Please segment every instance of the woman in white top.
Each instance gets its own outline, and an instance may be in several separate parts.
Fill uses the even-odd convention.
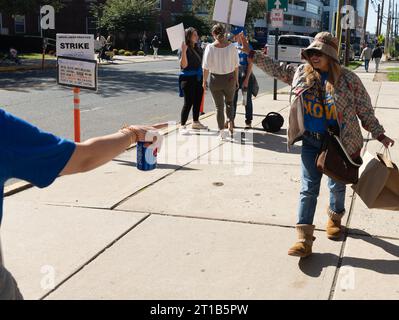
[[[234,125],[233,121],[234,117],[233,102],[236,89],[238,88],[238,74],[239,60],[238,53],[234,45],[228,42],[225,35],[225,28],[220,24],[216,24],[212,29],[212,34],[215,40],[216,41],[206,47],[203,59],[203,86],[205,91],[207,87],[207,80],[210,73],[210,81],[209,85],[217,110],[217,120],[221,138],[224,139],[225,135],[224,131],[225,125],[224,104],[226,103],[227,124],[232,136]]]

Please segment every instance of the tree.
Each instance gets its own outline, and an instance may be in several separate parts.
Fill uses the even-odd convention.
[[[252,0],[245,2],[249,2],[248,7],[245,26],[250,33],[253,29],[253,26],[256,19],[263,18],[266,10],[266,0]],[[208,24],[212,24],[213,9],[215,4],[215,0],[193,0],[193,12],[201,8],[207,8],[208,12],[209,12],[208,17],[209,17]]]
[[[208,19],[197,16],[195,14],[191,13],[185,13],[185,14],[178,16],[176,16],[175,21],[176,24],[183,23],[183,24],[186,28],[189,27],[194,27],[198,32],[200,36],[203,35],[208,35],[209,33],[209,28]]]
[[[98,19],[99,27],[114,33],[117,31],[125,34],[125,40],[128,41],[127,35],[130,33],[139,33],[145,31],[151,31],[155,30],[156,22],[156,6],[157,0],[109,0],[103,5],[93,5],[91,11],[94,16]]]
[[[62,8],[62,0],[0,0],[0,12],[12,14],[25,14],[33,11],[34,12],[39,11],[40,6],[49,4],[53,6],[57,11]]]

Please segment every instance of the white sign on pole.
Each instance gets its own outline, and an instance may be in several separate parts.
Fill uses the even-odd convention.
[[[214,10],[213,16],[213,20],[216,21],[224,23],[227,23],[228,21],[228,12],[230,0],[216,0]]]
[[[57,34],[56,38],[57,42],[56,47],[57,52],[57,56],[72,57],[90,60],[94,60],[94,35],[88,34]]]
[[[173,51],[177,50],[181,48],[182,44],[185,40],[185,32],[183,23],[181,23],[177,25],[166,29],[172,51]]]
[[[232,10],[230,20],[230,24],[243,27],[245,26],[246,15],[248,6],[248,2],[238,0],[234,0],[232,7]]]
[[[280,28],[283,27],[284,18],[284,14],[283,9],[273,9],[271,12],[270,16],[271,22],[272,27],[276,28]]]
[[[248,5],[248,2],[243,1],[239,0],[216,0],[214,10],[213,16],[213,20],[218,22],[230,24],[243,27],[245,26],[245,22]],[[232,6],[230,16],[229,18],[229,10],[230,2],[232,2]]]
[[[58,56],[57,84],[76,88],[80,88],[93,90],[97,90],[97,64],[95,60],[83,60],[75,58],[67,57],[62,57]]]

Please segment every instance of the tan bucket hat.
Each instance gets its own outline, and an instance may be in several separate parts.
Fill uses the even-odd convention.
[[[328,56],[332,58],[337,62],[339,63],[338,52],[338,47],[339,43],[338,39],[328,32],[320,32],[315,36],[314,40],[307,48],[303,50],[302,54],[302,58],[308,60],[309,60],[307,53],[308,50],[317,50]]]

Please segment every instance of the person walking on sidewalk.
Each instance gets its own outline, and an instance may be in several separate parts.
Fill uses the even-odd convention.
[[[8,179],[15,178],[27,181],[38,187],[43,188],[53,183],[58,176],[67,175],[90,171],[110,161],[134,143],[138,141],[152,141],[145,137],[149,131],[155,131],[166,126],[166,124],[160,124],[152,127],[138,126],[125,127],[118,132],[110,135],[90,139],[82,143],[75,143],[43,131],[36,127],[0,109],[0,228],[3,211],[4,184]],[[0,245],[0,300],[18,300],[23,299],[15,280],[9,271],[5,268]]]
[[[365,65],[364,65],[366,72],[368,72],[370,59],[372,58],[372,50],[369,46],[367,42],[361,54],[360,59],[364,59]]]
[[[377,73],[379,69],[379,65],[382,57],[383,52],[382,48],[381,48],[379,43],[377,43],[376,46],[377,47],[373,49],[372,54],[372,60],[375,59],[375,65],[376,71]]]
[[[234,121],[234,110],[233,103],[235,92],[239,88],[238,75],[239,58],[237,50],[235,46],[227,40],[224,26],[220,23],[213,26],[212,31],[212,35],[215,41],[207,46],[204,53],[203,66],[204,72],[203,87],[206,91],[208,77],[210,74],[210,81],[209,86],[216,106],[218,127],[221,139],[225,139],[225,123],[224,106],[226,102],[227,123],[231,136],[233,135]]]
[[[161,43],[156,35],[155,35],[151,42],[151,45],[153,49],[153,57],[155,60],[158,56],[158,51]]]
[[[186,133],[186,123],[188,119],[190,111],[192,108],[193,120],[192,129],[200,130],[209,128],[200,123],[199,119],[201,102],[202,102],[203,90],[202,83],[203,79],[202,64],[203,51],[198,45],[198,34],[195,28],[190,27],[185,30],[185,40],[182,44],[181,50],[179,53],[181,70],[179,78],[180,96],[184,98],[184,104],[181,113],[181,133]]]
[[[330,32],[322,32],[317,34],[312,43],[302,53],[302,58],[308,62],[295,69],[292,65],[282,66],[260,52],[251,51],[243,34],[243,50],[247,52],[257,66],[270,75],[292,86],[292,92],[294,96],[290,109],[288,133],[288,146],[302,139],[301,164],[301,188],[299,201],[298,218],[296,226],[298,241],[289,249],[288,254],[293,256],[306,257],[312,253],[312,246],[315,239],[313,235],[315,227],[313,223],[322,175],[317,169],[315,161],[321,147],[327,124],[336,128],[346,151],[353,159],[357,159],[363,146],[363,138],[358,119],[360,119],[364,129],[371,132],[373,138],[378,140],[386,147],[392,146],[395,141],[384,135],[385,131],[375,116],[370,97],[359,77],[353,72],[341,66],[338,57],[338,41]],[[341,234],[341,221],[345,213],[345,197],[346,185],[329,178],[328,185],[330,192],[330,199],[327,211],[327,222],[326,231],[328,239],[338,239]]]
[[[253,62],[248,60],[248,55],[242,51],[242,45],[241,38],[239,35],[242,31],[246,37],[245,29],[241,27],[235,27],[231,32],[234,36],[234,43],[238,51],[239,57],[239,88],[236,90],[233,103],[234,109],[234,114],[233,121],[236,115],[238,98],[239,91],[241,88],[243,99],[243,103],[245,107],[245,119],[246,129],[252,128],[253,112],[253,105],[252,98],[254,81],[253,80],[254,78],[252,72]],[[251,45],[250,47],[251,51],[252,49]]]

